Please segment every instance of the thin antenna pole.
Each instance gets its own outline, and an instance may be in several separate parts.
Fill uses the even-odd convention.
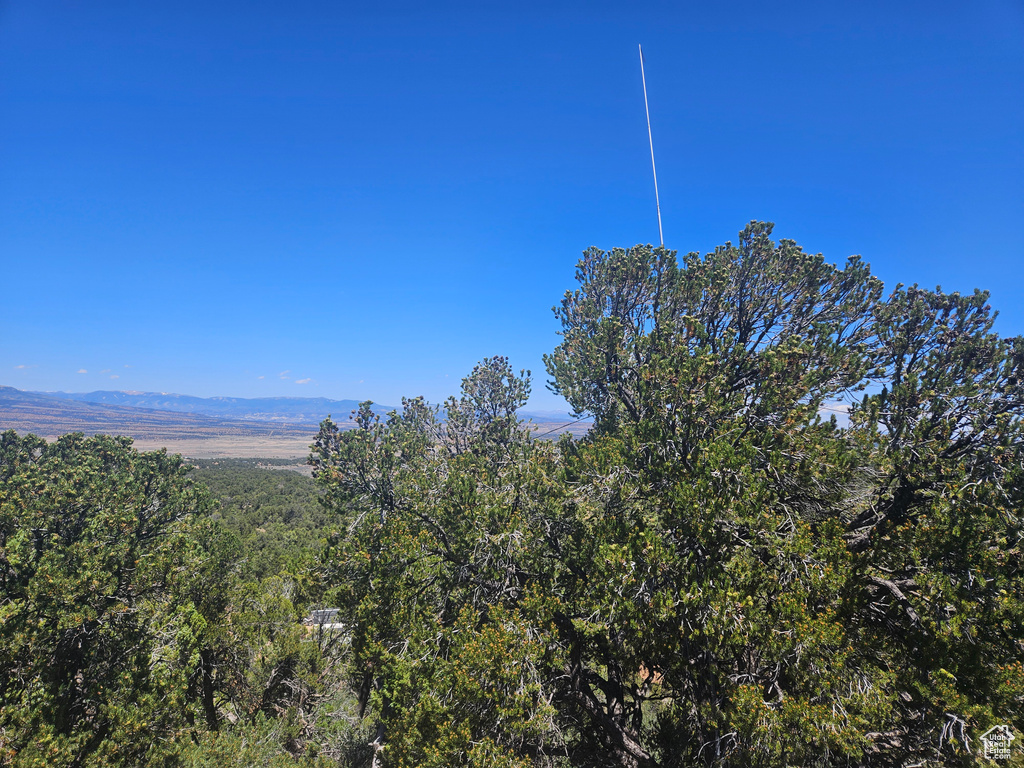
[[[664,242],[657,181],[656,170],[649,110],[646,87],[642,46],[638,44],[640,59],[646,113],[652,164],[652,170],[654,181],[659,231],[660,245],[664,249]]]

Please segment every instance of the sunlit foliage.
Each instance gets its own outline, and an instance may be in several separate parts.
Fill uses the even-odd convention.
[[[853,257],[840,269],[786,241],[772,242],[770,225],[754,223],[738,239],[704,256],[647,248],[586,252],[576,271],[580,285],[556,309],[564,340],[546,360],[553,387],[579,412],[595,416],[595,427],[583,441],[537,442],[514,416],[529,392],[529,374],[516,375],[502,357],[486,360],[463,381],[462,395],[436,410],[415,399],[384,421],[362,408],[356,430],[344,433],[325,421],[310,459],[341,528],[325,557],[325,574],[352,634],[351,678],[372,733],[375,765],[725,766],[975,764],[981,733],[997,722],[1024,727],[1024,592],[1021,544],[1024,340],[996,337],[986,297],[898,287],[887,296],[865,263]]]

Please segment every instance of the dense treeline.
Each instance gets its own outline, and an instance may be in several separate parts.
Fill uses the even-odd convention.
[[[268,459],[208,459],[190,461],[196,467],[191,476],[206,487],[216,504],[210,518],[222,521],[225,527],[240,538],[245,557],[242,575],[248,580],[259,581],[266,577],[284,572],[294,574],[301,573],[309,560],[317,557],[321,542],[329,529],[329,515],[320,502],[320,492],[310,477],[287,469],[294,461]]]
[[[485,359],[463,382],[461,394],[435,408],[416,398],[386,418],[363,406],[350,432],[324,421],[311,456],[316,481],[240,461],[187,464],[160,453],[136,453],[125,439],[69,436],[51,444],[7,432],[0,441],[0,680],[0,765],[593,766],[892,766],[981,764],[981,734],[1005,723],[1024,741],[1024,439],[1024,339],[996,336],[986,294],[960,295],[899,286],[888,294],[856,257],[839,269],[788,241],[772,242],[770,225],[751,223],[738,240],[704,256],[647,248],[586,252],[577,269],[578,286],[556,308],[563,341],[546,360],[553,388],[596,423],[583,440],[537,441],[515,415],[530,395],[529,373],[515,373],[504,358]],[[310,631],[301,617],[332,604],[345,631]]]

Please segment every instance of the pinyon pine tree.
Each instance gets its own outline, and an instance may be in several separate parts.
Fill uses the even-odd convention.
[[[552,388],[595,424],[583,440],[537,441],[515,415],[529,395],[529,373],[515,374],[503,357],[483,361],[463,383],[462,396],[433,409],[417,398],[383,421],[364,404],[353,432],[324,422],[310,458],[340,526],[323,566],[352,637],[348,667],[366,723],[372,724],[371,763],[389,766],[890,766],[979,764],[980,735],[997,723],[1024,731],[1024,587],[1020,509],[1024,500],[1024,339],[996,336],[986,293],[953,294],[899,286],[887,295],[864,262],[852,257],[841,269],[785,240],[774,243],[769,224],[752,223],[731,243],[703,256],[647,247],[586,252],[577,269],[578,286],[556,308],[563,340],[546,360]]]

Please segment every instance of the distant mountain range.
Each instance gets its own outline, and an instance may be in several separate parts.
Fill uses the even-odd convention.
[[[308,424],[273,422],[223,418],[206,415],[112,404],[87,402],[53,396],[46,393],[24,392],[10,387],[0,386],[0,431],[13,429],[21,433],[33,433],[48,438],[71,432],[118,434],[140,439],[172,440],[223,437],[247,438],[266,437],[308,437],[316,432],[315,426]],[[347,412],[340,421],[348,422]]]
[[[211,437],[297,437],[315,434],[317,425],[329,415],[343,428],[352,427],[351,412],[358,407],[358,401],[289,397],[261,398],[197,397],[177,394],[115,391],[97,391],[88,393],[30,392],[0,385],[0,431],[11,429],[50,437],[71,432],[123,434],[140,439],[203,439]],[[537,431],[545,431],[544,425],[567,425],[573,420],[568,415],[555,412],[521,412],[520,416],[537,424]],[[390,406],[375,405],[372,410],[383,415],[394,409]],[[581,434],[590,425],[574,424],[570,431]]]
[[[96,391],[87,393],[43,392],[25,393],[39,396],[85,403],[111,405],[207,416],[223,419],[268,422],[285,422],[299,424],[318,424],[330,414],[336,421],[348,420],[350,413],[358,408],[360,401],[291,397],[251,398],[213,397],[207,398],[168,393],[121,391]],[[381,415],[394,410],[392,406],[374,405],[373,410]]]

